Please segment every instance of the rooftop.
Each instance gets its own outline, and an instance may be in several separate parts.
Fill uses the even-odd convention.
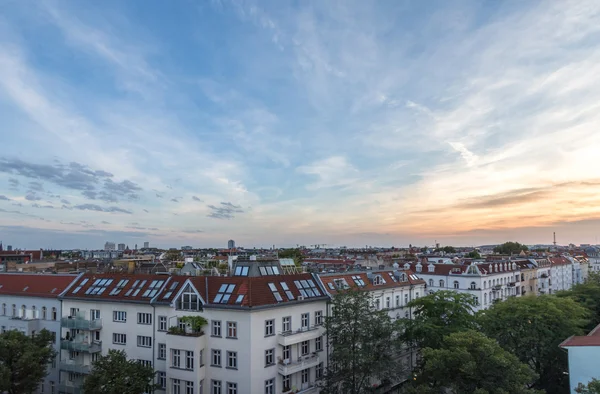
[[[334,274],[319,274],[319,278],[328,293],[335,294],[339,291],[354,287],[359,289],[368,291],[419,284],[425,284],[425,281],[409,270],[387,271],[366,272],[362,271]]]
[[[35,274],[11,273],[2,273],[0,276],[0,295],[27,296],[35,297],[56,298],[78,277],[74,275],[57,275]]]
[[[586,336],[572,336],[562,342],[559,346],[568,348],[569,347],[594,346],[600,346],[600,325],[598,325]]]

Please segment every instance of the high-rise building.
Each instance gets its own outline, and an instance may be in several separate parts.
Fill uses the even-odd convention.
[[[144,242],[144,247],[143,245],[144,249],[147,249],[151,246],[149,246],[149,242],[145,241],[147,242]]]
[[[116,246],[114,242],[106,242],[104,248],[105,251],[109,251],[117,249],[116,248]]]
[[[233,240],[229,240],[228,243],[228,249],[234,249],[235,247],[235,241]]]
[[[127,246],[123,243],[119,243],[118,246],[118,251],[123,251],[125,250],[125,246]]]
[[[13,250],[13,249],[12,245],[7,245],[7,251],[9,251],[9,252]]]

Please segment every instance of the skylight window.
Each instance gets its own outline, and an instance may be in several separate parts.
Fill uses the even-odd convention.
[[[169,289],[169,291],[164,294],[163,299],[166,299],[170,297],[175,289],[177,288],[179,282],[175,281],[177,282],[173,282]]]
[[[290,290],[286,282],[280,282],[280,285],[284,291],[289,300],[294,300],[295,298],[293,294]]]
[[[307,280],[293,281],[302,296],[307,298],[321,296],[320,292],[317,288],[312,279]]]
[[[360,276],[356,275],[354,276],[352,276],[352,278],[356,284],[356,285],[360,287],[364,287],[365,285],[365,284],[363,280]]]
[[[268,285],[273,294],[275,298],[278,302],[282,302],[283,300],[283,299],[280,294],[274,283],[268,283]]]
[[[125,294],[125,296],[129,296],[131,294],[132,298],[133,297],[137,296],[141,289],[145,284],[148,281],[144,280],[140,282],[140,280],[136,280],[133,285]],[[133,295],[132,293],[133,291]]]
[[[213,302],[216,303],[221,303],[225,304],[228,302],[235,287],[235,285],[233,284],[222,284]]]
[[[393,273],[391,272],[388,273],[389,275],[392,280],[392,281],[397,282],[397,280]]]
[[[92,295],[99,295],[103,293],[106,289],[113,281],[113,279],[98,279],[86,290],[85,294]],[[77,289],[73,292],[76,293]]]
[[[235,269],[234,276],[248,276],[249,268],[248,266],[237,266]]]
[[[89,281],[89,278],[84,278],[74,290],[72,293],[75,294]],[[86,293],[87,295],[87,292]]]
[[[241,304],[244,298],[244,295],[243,294],[239,294],[235,302],[237,304]]]
[[[164,282],[163,280],[153,280],[147,290],[143,293],[142,297],[149,297],[151,298],[155,296]]]
[[[129,279],[123,279],[121,280],[120,280],[115,288],[113,288],[109,294],[110,295],[116,295],[120,293],[121,291],[129,281]]]

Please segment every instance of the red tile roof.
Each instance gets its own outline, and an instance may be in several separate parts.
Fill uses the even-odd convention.
[[[571,261],[563,257],[551,257],[549,259],[552,265],[552,266],[567,265],[571,264]]]
[[[572,336],[562,342],[559,346],[562,347],[568,347],[591,346],[600,346],[600,325],[598,325],[586,336]]]
[[[302,295],[300,290],[296,285],[297,280],[302,287],[303,283],[310,284],[310,280],[318,292],[318,296],[309,297],[305,297],[304,300],[311,300],[326,297],[322,289],[311,274],[296,274],[294,275],[278,275],[255,277],[242,277],[238,276],[230,277],[205,276],[201,277],[190,277],[189,280],[205,301],[206,305],[217,306],[224,305],[248,307],[251,308],[272,305],[284,304],[287,302],[297,302]],[[229,293],[229,299],[225,302],[218,302],[223,300],[223,297],[218,297],[220,290],[227,290],[224,285],[234,285],[233,289]],[[271,283],[281,298],[279,301],[270,287]],[[283,284],[287,284],[287,292],[283,285]],[[288,291],[292,295],[292,299],[288,295]]]
[[[316,264],[338,264],[353,265],[357,262],[355,260],[345,259],[322,259],[310,258],[304,260],[305,263]]]
[[[0,295],[26,296],[39,297],[46,297],[56,298],[78,277],[73,275],[53,275],[31,274],[19,274],[5,273],[0,275]]]
[[[343,279],[348,286],[359,288],[362,290],[373,291],[385,288],[391,288],[407,286],[418,284],[425,284],[425,281],[409,270],[401,270],[398,272],[405,274],[405,281],[395,280],[393,271],[381,271],[372,273],[373,277],[379,276],[386,282],[381,284],[376,285],[368,277],[368,272],[351,272],[340,274],[323,274],[319,275],[319,278],[323,284],[327,292],[333,295],[337,293],[339,289],[336,285],[336,281]],[[365,285],[360,286],[354,278],[356,278]]]

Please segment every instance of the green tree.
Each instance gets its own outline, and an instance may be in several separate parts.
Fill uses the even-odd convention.
[[[600,274],[591,271],[586,282],[573,286],[571,290],[555,293],[559,297],[568,297],[574,300],[589,311],[589,316],[590,320],[586,328],[586,331],[590,331],[600,323]]]
[[[446,389],[458,394],[533,394],[539,392],[526,387],[536,379],[535,373],[526,365],[520,362],[517,357],[503,349],[495,341],[476,331],[469,330],[461,332],[454,333],[444,338],[440,349],[424,348],[423,353],[424,361],[421,371],[416,377],[416,385],[426,387],[414,391],[424,393],[439,393]]]
[[[47,374],[48,365],[54,357],[56,353],[52,346],[54,336],[48,331],[44,329],[34,336],[28,336],[17,330],[10,330],[0,335],[0,392],[6,392],[9,394],[28,394],[34,392]]]
[[[332,315],[326,319],[325,324],[330,346],[329,363],[324,377],[319,382],[322,394],[359,394],[370,392],[372,384],[382,382],[395,381],[402,374],[402,369],[397,362],[398,347],[394,337],[394,326],[387,312],[376,308],[369,293],[356,289],[352,289],[335,295],[332,301]]]
[[[446,246],[441,249],[444,253],[451,254],[456,253],[456,249],[452,246]]]
[[[278,257],[281,258],[290,258],[294,259],[294,262],[296,266],[300,266],[303,262],[304,260],[304,256],[301,250],[297,248],[293,248],[291,249],[285,249],[278,252]]]
[[[158,385],[154,383],[155,372],[151,366],[146,366],[135,360],[128,360],[125,351],[109,350],[107,356],[102,356],[92,364],[92,372],[85,378],[82,391],[86,394],[138,394],[157,389]]]
[[[473,311],[477,304],[475,299],[472,295],[450,291],[439,291],[412,301],[407,305],[414,313],[413,319],[403,319],[398,321],[402,339],[408,342],[414,343],[421,348],[429,347],[434,349],[440,347],[444,337],[452,333],[467,330],[475,327],[475,317]]]
[[[465,257],[473,259],[481,259],[481,256],[478,251],[474,250],[466,254]]]
[[[580,383],[576,389],[575,388],[576,393],[581,394],[600,394],[600,381],[597,379],[593,379],[586,385],[584,385]]]
[[[528,251],[528,247],[525,245],[521,244],[517,242],[506,242],[506,243],[496,246],[493,250],[495,253],[508,255],[513,254],[518,254],[522,252],[520,251]]]
[[[503,302],[494,304],[491,308],[480,313],[478,318],[482,331],[490,337],[496,339],[504,349],[514,354],[524,363],[533,369],[539,377],[530,387],[537,389],[545,390],[549,394],[569,393],[568,366],[567,352],[559,348],[559,344],[570,336],[583,334],[583,328],[587,322],[587,311],[570,298],[560,298],[553,296],[540,296],[538,297],[513,297]]]

